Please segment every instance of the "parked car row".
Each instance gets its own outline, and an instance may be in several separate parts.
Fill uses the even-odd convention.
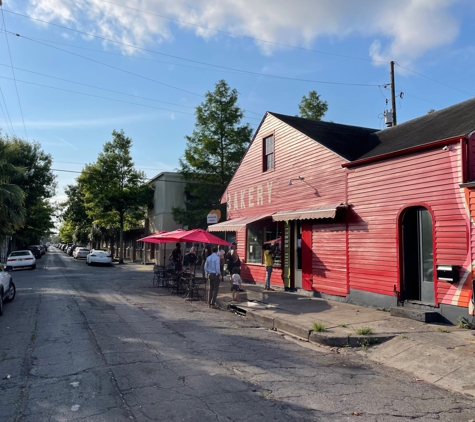
[[[26,248],[26,249],[30,250],[36,259],[41,259],[41,258],[46,252],[48,248],[47,245],[43,244],[39,244],[41,245],[31,245]]]
[[[96,264],[112,264],[112,256],[108,251],[104,250],[96,249],[90,250],[86,247],[68,243],[64,244],[55,244],[54,246],[71,256],[75,259],[85,259],[87,264],[87,265]]]

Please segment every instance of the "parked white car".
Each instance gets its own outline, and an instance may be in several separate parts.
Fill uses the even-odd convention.
[[[16,290],[12,277],[6,270],[1,263],[0,266],[0,317],[3,313],[3,306],[4,302],[11,302],[15,298]]]
[[[90,252],[91,251],[87,248],[78,247],[74,249],[73,253],[73,257],[76,259],[80,259],[87,258],[87,256]]]
[[[96,249],[92,249],[88,255],[87,254],[86,261],[87,265],[96,264],[106,264],[111,265],[112,263],[112,257],[108,251]]]
[[[30,250],[19,250],[13,252],[8,256],[6,265],[7,269],[23,268],[28,267],[31,269],[36,269],[36,258]]]

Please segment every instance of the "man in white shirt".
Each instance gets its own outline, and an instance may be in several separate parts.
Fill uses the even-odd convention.
[[[220,308],[216,304],[216,299],[218,294],[221,275],[220,264],[220,259],[217,253],[217,247],[213,247],[212,252],[213,252],[206,260],[204,268],[207,277],[210,283],[209,296],[208,304],[210,308],[216,309]]]

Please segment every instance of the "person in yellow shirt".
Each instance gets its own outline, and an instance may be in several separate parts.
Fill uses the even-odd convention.
[[[266,273],[265,286],[264,290],[273,291],[275,290],[270,287],[270,281],[273,268],[274,261],[273,258],[273,252],[271,247],[269,244],[265,244],[264,247],[264,264],[266,269]]]

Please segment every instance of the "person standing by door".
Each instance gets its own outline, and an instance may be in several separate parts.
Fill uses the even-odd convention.
[[[265,286],[264,290],[273,291],[275,290],[270,287],[270,281],[274,263],[273,256],[273,252],[271,247],[269,244],[265,244],[264,247],[264,264],[266,269],[266,273]]]
[[[205,273],[210,283],[208,304],[210,308],[216,309],[220,308],[216,305],[216,301],[219,290],[219,286],[221,277],[220,266],[220,260],[217,254],[218,248],[213,246],[212,253],[206,260],[204,268]]]

